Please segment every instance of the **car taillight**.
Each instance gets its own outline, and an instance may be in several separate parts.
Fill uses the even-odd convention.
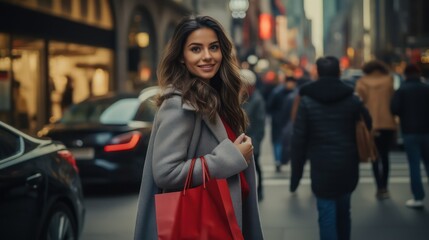
[[[68,150],[61,150],[57,152],[58,156],[65,160],[72,165],[72,167],[77,171],[75,172],[79,172],[79,170],[77,166],[76,161],[74,157],[70,151]]]
[[[134,148],[135,148],[141,137],[141,133],[139,132],[132,132],[124,134],[114,137],[110,142],[110,144],[105,146],[104,149],[105,152],[110,152],[119,151],[130,150]]]

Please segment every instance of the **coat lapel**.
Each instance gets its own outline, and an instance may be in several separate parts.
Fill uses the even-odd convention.
[[[227,138],[227,133],[220,117],[217,113],[216,116],[216,121],[214,125],[206,116],[201,117],[206,125],[210,130],[219,142],[220,142]]]
[[[219,115],[217,113],[216,116],[216,123],[211,123],[207,116],[203,116],[202,118],[205,124],[210,130],[218,141],[219,143],[228,137],[225,128]],[[167,87],[162,94],[177,93],[175,94],[181,95],[181,92],[171,87]],[[182,104],[182,108],[188,110],[195,111],[195,108],[191,105],[186,102]]]

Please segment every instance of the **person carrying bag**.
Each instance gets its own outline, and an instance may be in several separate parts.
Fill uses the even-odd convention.
[[[363,115],[361,114],[356,124],[356,141],[359,158],[359,161],[362,163],[375,162],[378,158],[378,154],[377,147],[376,147],[373,135],[370,130],[368,128]]]
[[[256,179],[252,140],[246,134],[247,118],[241,106],[245,88],[240,77],[231,42],[226,35],[221,25],[213,18],[206,16],[195,17],[191,16],[183,19],[178,25],[158,67],[157,75],[161,92],[156,101],[159,108],[154,119],[142,176],[134,236],[134,240],[177,239],[235,239],[258,240],[264,239],[260,221],[256,189]],[[171,203],[159,203],[169,194],[179,197]],[[164,209],[171,204],[177,211]],[[177,236],[177,232],[189,234],[189,238],[181,235]],[[237,227],[242,237],[230,238],[237,235]],[[192,159],[200,157],[205,159],[201,162]],[[225,216],[215,216],[215,214],[225,212]],[[235,137],[230,137],[227,131],[231,131]],[[170,216],[170,221],[160,219]],[[209,224],[208,220],[212,220],[215,227]],[[197,198],[187,199],[195,194]],[[216,236],[221,233],[229,236]]]

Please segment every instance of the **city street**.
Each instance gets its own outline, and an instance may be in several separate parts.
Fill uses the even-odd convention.
[[[219,114],[236,131],[244,117],[238,113],[238,98],[243,98],[239,86],[248,87],[249,98],[256,87],[265,101],[265,110],[270,116],[257,125],[266,129],[260,156],[264,194],[259,204],[260,214],[265,240],[319,240],[318,215],[315,198],[311,190],[310,164],[305,165],[303,177],[296,192],[290,193],[290,163],[276,171],[270,132],[271,116],[275,125],[294,115],[298,101],[285,102],[297,89],[314,100],[308,109],[321,105],[332,106],[315,109],[315,115],[320,115],[321,142],[327,139],[340,139],[343,150],[348,152],[349,138],[328,130],[334,129],[343,134],[350,127],[346,121],[354,109],[351,98],[352,90],[344,87],[341,81],[353,88],[371,115],[374,129],[380,130],[380,143],[384,143],[400,121],[403,134],[427,134],[429,91],[429,29],[426,23],[429,7],[428,0],[158,0],[94,0],[90,1],[40,0],[0,0],[0,217],[1,226],[0,239],[29,239],[25,235],[54,240],[76,237],[74,233],[80,232],[79,240],[133,240],[139,194],[139,185],[144,155],[153,151],[149,136],[151,131],[157,132],[155,152],[174,156],[158,162],[161,176],[167,171],[173,171],[175,156],[183,156],[186,149],[212,149],[217,143],[217,131],[205,120],[206,128],[188,145],[181,147],[183,134],[189,119],[182,109],[169,107],[170,102],[187,103],[206,119]],[[382,200],[376,199],[376,188],[371,163],[361,163],[359,184],[351,196],[352,240],[429,240],[429,181],[425,169],[421,168],[425,191],[424,208],[411,210],[404,205],[412,197],[407,158],[402,148],[390,152],[389,198]],[[78,177],[87,184],[129,182],[135,184],[83,185],[85,217]],[[324,169],[323,181],[330,177],[332,186],[347,185]],[[153,118],[158,108],[168,98],[165,117]],[[342,156],[329,143],[320,148],[333,156]],[[343,109],[351,113],[340,123],[333,121]],[[235,167],[227,163],[211,169],[215,172]],[[242,202],[237,191],[240,187],[236,181],[234,202]],[[165,142],[163,132],[178,129]],[[254,115],[262,116],[259,102],[248,104],[259,108]],[[165,177],[165,187],[178,182]],[[302,88],[306,83],[319,79],[316,84]],[[228,152],[227,146],[217,146],[220,151]],[[250,147],[246,140],[241,151]],[[222,159],[236,164],[229,156]]]
[[[358,187],[352,196],[352,239],[358,240],[362,239],[369,240],[401,240],[405,239],[426,240],[429,235],[429,201],[426,197],[425,204],[426,208],[421,210],[408,209],[404,204],[411,196],[408,178],[408,170],[404,153],[400,151],[396,151],[391,154],[392,165],[390,183],[391,199],[380,201],[375,198],[375,191],[370,164],[361,164],[361,178]],[[261,162],[263,166],[265,197],[260,204],[261,219],[266,240],[311,240],[318,239],[317,213],[315,199],[310,192],[308,165],[301,184],[296,193],[292,194],[288,191],[289,187],[289,166],[284,166],[281,173],[275,173],[269,138],[268,134],[264,139]],[[81,240],[120,240],[133,239],[134,224],[136,213],[136,208],[138,195],[132,187],[120,186],[113,189],[108,187],[91,189],[91,193],[86,195],[87,215]],[[425,176],[425,191],[429,193],[427,180]]]

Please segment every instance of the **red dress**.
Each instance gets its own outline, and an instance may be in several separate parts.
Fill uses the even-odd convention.
[[[242,194],[242,198],[245,199],[246,199],[249,194],[250,189],[244,174],[244,171],[243,171],[239,173],[240,179]],[[222,119],[223,124],[225,128],[229,139],[234,142],[237,137],[233,130],[230,127],[227,123],[227,122]]]

